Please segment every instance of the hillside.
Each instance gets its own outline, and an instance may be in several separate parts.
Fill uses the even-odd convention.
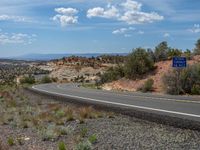
[[[154,91],[158,93],[162,93],[164,92],[163,89],[162,79],[163,75],[167,73],[171,68],[172,70],[172,61],[170,60],[166,60],[168,61],[162,61],[155,64],[156,68],[156,70],[150,74],[146,75],[143,79],[137,80],[129,80],[124,78],[113,82],[104,84],[103,87],[104,90],[114,90],[131,91],[135,91],[143,85],[146,80],[150,79],[150,78],[154,80]],[[200,55],[196,56],[191,60],[188,61],[188,64],[200,63]]]
[[[55,78],[56,78],[58,82],[94,82],[99,79],[99,75],[106,71],[108,68],[113,66],[118,63],[123,63],[124,61],[124,56],[120,56],[118,55],[114,56],[110,55],[102,55],[102,56],[86,58],[88,57],[81,57],[77,56],[65,57],[64,58],[50,61],[45,65],[38,66],[42,69],[51,71],[50,76],[50,77]]]

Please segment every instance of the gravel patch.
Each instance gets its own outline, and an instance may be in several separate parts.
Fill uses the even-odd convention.
[[[57,139],[53,141],[43,141],[38,133],[34,129],[30,128],[16,128],[10,125],[0,125],[0,140],[3,145],[1,150],[58,150],[58,143],[61,141],[65,142],[69,150],[74,149],[80,141],[87,141],[91,135],[96,135],[97,141],[92,144],[92,149],[97,150],[115,150],[152,149],[158,150],[162,149],[183,150],[193,149],[200,150],[200,131],[182,129],[169,126],[146,121],[132,117],[127,116],[118,114],[113,115],[100,118],[92,119],[86,119],[82,124],[77,120],[71,121],[66,123],[65,126],[69,126],[73,129],[71,133],[66,135],[61,136]],[[34,94],[30,92],[21,90],[20,93],[29,98],[29,105],[35,105],[35,103],[39,104],[42,106],[49,103],[58,103],[52,99]],[[9,138],[13,138],[16,144],[12,146],[8,146],[7,141]],[[21,145],[18,139],[23,139]],[[72,106],[72,104],[64,103],[67,105]],[[86,130],[83,136],[83,129]],[[78,108],[81,106],[73,106]]]

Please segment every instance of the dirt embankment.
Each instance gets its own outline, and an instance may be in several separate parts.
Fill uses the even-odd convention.
[[[155,64],[156,68],[156,70],[150,74],[146,75],[143,79],[133,80],[123,79],[125,78],[109,83],[105,84],[103,87],[104,90],[114,90],[131,91],[135,91],[143,85],[146,80],[150,79],[150,78],[154,80],[154,91],[158,93],[163,93],[163,86],[162,79],[163,75],[168,73],[172,68],[172,61],[170,60],[166,61],[162,61]],[[190,65],[196,63],[200,63],[200,56],[195,56],[193,59],[188,61],[189,66]]]

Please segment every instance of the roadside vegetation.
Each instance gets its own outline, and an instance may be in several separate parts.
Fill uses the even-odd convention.
[[[100,75],[100,84],[102,85],[106,83],[118,80],[123,78],[133,80],[140,80],[145,78],[149,74],[153,74],[155,69],[156,69],[155,64],[157,62],[170,60],[176,56],[183,56],[187,58],[187,60],[191,60],[195,55],[200,55],[200,38],[195,45],[197,46],[192,51],[188,49],[184,51],[179,49],[169,47],[167,42],[162,42],[156,46],[154,50],[150,49],[138,48],[134,49],[127,57],[123,64],[118,64],[117,66],[109,68],[104,74]],[[200,84],[199,80],[200,74],[199,67],[199,63],[192,65],[188,65],[187,69],[182,69],[178,72],[177,69],[173,69],[163,76],[163,83],[166,93],[173,94],[200,94],[200,88],[199,90]],[[148,79],[142,87],[138,88],[139,91],[146,92],[153,91],[153,87],[154,83],[153,79]]]
[[[166,92],[169,94],[185,94],[200,95],[200,64],[189,65],[186,69],[176,70],[174,69],[169,72],[168,74],[164,75],[163,80],[163,81],[166,86]]]
[[[30,76],[44,74],[48,74],[49,72],[49,71],[38,69],[40,68],[35,67],[31,67],[31,66],[18,63],[17,64],[13,63],[9,62],[11,63],[5,64],[0,64],[0,83],[1,85],[8,84],[6,85],[11,85],[16,82],[16,78],[20,76],[28,76],[26,77]],[[28,80],[27,78],[26,81]]]
[[[83,107],[79,107],[69,104],[64,104],[60,102],[52,101],[43,101],[39,99],[34,99],[28,94],[26,94],[24,90],[20,88],[11,88],[0,91],[0,116],[1,114],[0,122],[0,126],[9,126],[15,129],[21,129],[26,130],[30,129],[38,135],[42,141],[49,141],[58,142],[58,148],[58,149],[63,150],[69,148],[65,142],[59,142],[59,141],[65,137],[72,137],[74,145],[74,149],[80,150],[87,149],[91,149],[93,144],[99,139],[95,134],[88,133],[89,129],[83,127],[87,120],[102,118],[110,118],[111,113],[104,112],[95,110],[94,108],[87,106]],[[17,145],[19,146],[27,141],[23,138],[19,137],[15,138],[10,135],[7,139],[7,143],[2,144],[11,147]],[[74,128],[77,126],[77,129]]]

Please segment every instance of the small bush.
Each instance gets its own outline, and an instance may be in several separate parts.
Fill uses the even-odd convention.
[[[139,89],[143,92],[149,92],[153,91],[153,87],[154,81],[153,79],[147,79],[149,80],[145,81],[144,85]]]
[[[64,142],[59,142],[58,146],[59,150],[67,150],[66,146]]]
[[[74,129],[70,126],[66,126],[68,127],[61,126],[60,128],[59,126],[59,131],[61,135],[65,135],[70,134],[73,130]]]
[[[176,56],[181,56],[182,55],[182,51],[178,49],[169,49],[167,53],[168,57],[168,59],[171,59]]]
[[[76,150],[91,150],[92,148],[92,146],[90,142],[88,141],[84,142],[82,142],[77,145],[75,149]]]
[[[86,128],[82,128],[80,132],[80,135],[83,139],[85,137],[88,131],[88,129]]]
[[[35,79],[34,76],[29,75],[28,77],[25,77],[20,80],[20,83],[23,84],[34,84],[35,83]]]
[[[7,141],[8,145],[11,146],[15,145],[14,139],[11,137],[9,137]]]
[[[97,141],[97,137],[94,133],[94,135],[91,135],[88,139],[91,144],[93,144]]]
[[[40,135],[41,135],[43,141],[53,141],[59,137],[57,136],[59,136],[57,131],[56,130],[55,126],[51,125],[52,126],[48,126],[47,129],[43,129],[40,131]]]
[[[189,65],[186,69],[178,70],[173,70],[164,75],[163,80],[163,84],[164,82],[166,92],[170,94],[186,94],[184,93],[193,94],[199,94],[200,78],[200,64],[195,64],[190,66]]]
[[[196,95],[200,95],[200,85],[193,85],[193,86],[191,90],[191,94]]]
[[[100,84],[104,84],[105,83],[114,81],[119,79],[123,77],[124,77],[124,67],[120,65],[116,66],[118,67],[112,67],[107,70],[103,75],[100,75]]]
[[[72,109],[68,107],[65,111],[66,115],[67,121],[73,121],[74,120],[73,111]]]
[[[51,83],[52,81],[50,77],[49,76],[45,76],[41,79],[41,83],[45,83],[43,84],[47,83]]]
[[[94,111],[92,107],[85,107],[81,108],[79,113],[81,118],[85,118],[83,119],[88,118],[92,118],[93,116],[93,111]]]
[[[55,114],[57,116],[55,117],[61,118],[65,116],[65,112],[62,110],[57,110]]]

